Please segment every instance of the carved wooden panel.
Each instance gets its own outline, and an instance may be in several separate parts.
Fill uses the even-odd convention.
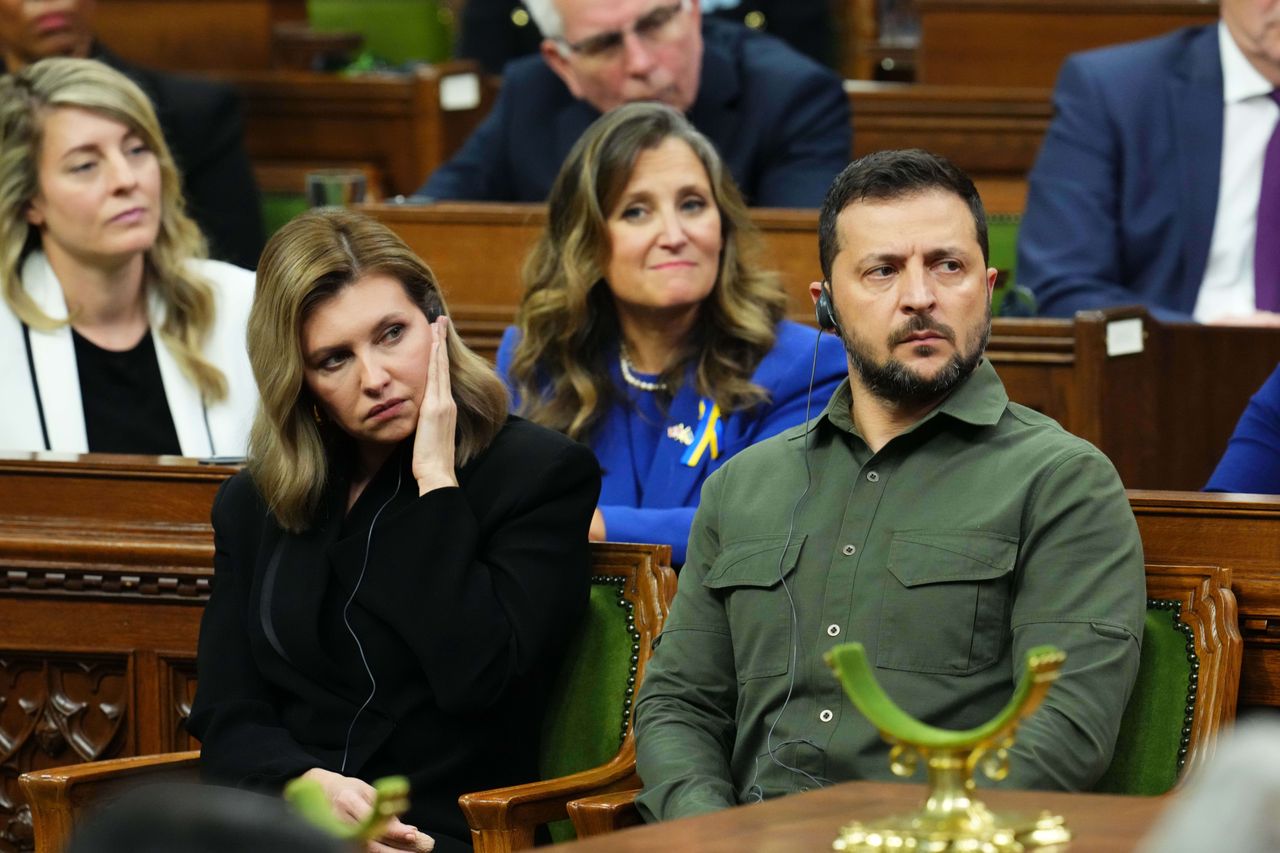
[[[169,752],[196,750],[200,748],[199,742],[191,736],[186,727],[190,715],[196,688],[196,662],[194,657],[161,657],[160,662],[161,695],[163,728],[161,735],[163,744],[162,751]]]
[[[21,772],[122,755],[128,751],[130,738],[126,717],[131,688],[131,675],[127,656],[64,655],[0,652],[0,851],[25,851],[33,849],[29,811],[19,792],[17,780]]]

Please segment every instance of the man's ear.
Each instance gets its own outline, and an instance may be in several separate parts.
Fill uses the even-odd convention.
[[[986,270],[987,278],[987,282],[988,300],[990,300],[994,290],[998,275],[998,270],[995,268],[989,268]]]
[[[824,282],[818,281],[810,282],[809,290],[813,303],[816,305],[822,294]]]
[[[575,72],[567,58],[562,54],[560,48],[553,39],[544,39],[540,45],[540,52],[545,62],[550,68],[562,81],[576,99],[582,100],[582,91],[578,83]]]

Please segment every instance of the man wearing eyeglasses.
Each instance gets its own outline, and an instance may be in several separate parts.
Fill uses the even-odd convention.
[[[418,194],[434,199],[544,201],[568,151],[583,131],[602,113],[627,102],[657,100],[685,111],[695,126],[716,144],[748,201],[753,206],[818,207],[833,177],[846,165],[852,147],[848,105],[838,76],[775,39],[740,25],[702,17],[697,0],[525,0],[531,16],[544,35],[540,56],[519,59],[506,66],[500,97],[487,118],[452,160],[434,172]]]

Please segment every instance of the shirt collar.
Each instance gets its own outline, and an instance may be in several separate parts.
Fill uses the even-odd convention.
[[[962,422],[980,426],[990,426],[996,424],[1006,409],[1009,399],[1002,382],[989,361],[983,357],[976,369],[936,407],[903,433],[912,432],[922,424],[942,414]],[[860,435],[852,419],[852,402],[850,380],[846,377],[833,394],[822,414],[813,422],[812,429],[824,421],[846,433]]]
[[[1258,97],[1268,96],[1275,88],[1248,60],[1240,49],[1224,22],[1219,22],[1218,32],[1223,78],[1224,103],[1231,104]]]

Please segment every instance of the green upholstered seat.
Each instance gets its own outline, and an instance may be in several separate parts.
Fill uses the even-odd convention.
[[[631,718],[634,694],[641,684],[654,641],[661,632],[676,586],[668,545],[617,543],[592,543],[592,588],[588,609],[551,687],[552,693],[540,734],[539,763],[541,781],[464,795],[458,801],[469,823],[475,848],[490,853],[521,849],[535,843],[535,828],[546,824],[554,841],[570,840],[576,835],[565,808],[571,800],[638,786]]]
[[[543,779],[557,778],[607,763],[618,753],[629,727],[640,641],[634,622],[634,607],[624,596],[624,577],[597,576],[593,578],[590,603],[582,625],[569,650],[565,664],[556,680],[544,724],[540,748],[540,774]],[[553,839],[557,842],[574,838],[573,825],[566,819],[549,825]]]
[[[411,61],[441,62],[449,58],[452,52],[452,22],[449,10],[434,0],[308,0],[308,17],[311,27],[318,31],[333,31],[360,32],[364,37],[365,49],[380,59],[395,65]]]
[[[1148,603],[1137,683],[1125,711],[1111,765],[1093,790],[1100,792],[1137,795],[1157,795],[1169,791],[1176,783],[1187,758],[1199,681],[1199,663],[1191,627],[1182,621],[1181,604],[1172,600],[1150,599]]]

